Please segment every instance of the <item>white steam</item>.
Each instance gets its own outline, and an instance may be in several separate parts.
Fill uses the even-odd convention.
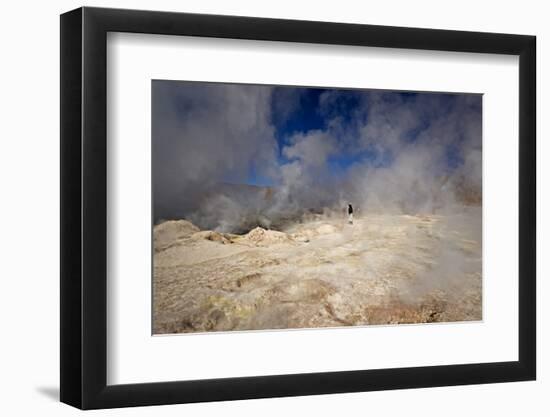
[[[324,127],[288,133],[283,141],[277,141],[275,124],[291,117],[300,107],[300,100],[306,89],[204,83],[153,81],[153,160],[155,220],[170,218],[188,218],[200,227],[237,233],[258,225],[277,228],[286,221],[312,213],[339,213],[351,202],[358,212],[437,213],[456,211],[465,205],[481,205],[481,95],[445,95],[426,93],[403,95],[388,92],[327,90],[320,95],[317,111],[324,121]],[[245,184],[251,173],[273,185],[260,187]],[[334,165],[340,158],[346,161],[344,168]],[[356,101],[353,106],[347,105],[350,96]]]

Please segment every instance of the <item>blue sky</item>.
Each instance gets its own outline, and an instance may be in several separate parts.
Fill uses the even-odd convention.
[[[338,119],[342,132],[338,133],[353,144],[360,133],[358,129],[369,124],[368,107],[378,105],[370,102],[374,95],[378,100],[389,104],[399,103],[412,109],[417,123],[402,132],[401,138],[404,145],[415,143],[430,127],[433,120],[443,117],[456,110],[455,106],[463,95],[457,94],[443,94],[365,90],[355,90],[315,88],[276,87],[272,91],[271,115],[278,152],[277,161],[279,165],[289,164],[293,159],[285,156],[283,149],[292,144],[291,139],[298,133],[306,135],[310,132],[327,130],[331,122]],[[368,164],[374,168],[386,167],[390,165],[393,159],[392,150],[369,147],[361,150],[348,145],[326,157],[326,169],[329,176],[344,177],[349,168],[357,164]],[[451,142],[446,145],[444,170],[452,171],[463,163],[460,144]],[[251,165],[246,183],[258,185],[276,185],[276,181],[264,175]],[[481,112],[481,96],[472,96],[478,99],[472,105]],[[323,97],[333,96],[330,105],[326,106],[321,103]],[[418,104],[419,95],[424,99]],[[289,95],[293,104],[289,105]]]

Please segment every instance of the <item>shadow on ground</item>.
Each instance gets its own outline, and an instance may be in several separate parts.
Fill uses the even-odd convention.
[[[36,391],[41,394],[45,397],[49,398],[49,399],[57,402],[59,399],[60,394],[59,387],[55,386],[51,386],[47,387],[36,387]]]

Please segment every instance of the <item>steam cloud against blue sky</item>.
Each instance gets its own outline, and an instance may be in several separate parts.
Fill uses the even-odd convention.
[[[365,211],[376,210],[408,212],[447,210],[461,203],[465,189],[470,195],[481,196],[482,148],[482,96],[477,94],[451,94],[292,87],[154,80],[152,84],[152,132],[154,211],[155,220],[171,218],[190,218],[204,226],[230,230],[233,223],[251,214],[271,219],[313,209],[338,208],[350,201]],[[233,185],[271,187],[274,196],[269,202]]]

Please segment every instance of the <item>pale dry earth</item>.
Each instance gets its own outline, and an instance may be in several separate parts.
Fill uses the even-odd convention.
[[[313,216],[279,231],[257,228],[244,235],[237,235],[201,230],[186,220],[164,222],[154,227],[153,333],[158,334],[192,332],[326,327],[363,325],[482,320],[481,208],[466,207],[451,215],[364,215],[356,218],[351,226],[340,216]]]

